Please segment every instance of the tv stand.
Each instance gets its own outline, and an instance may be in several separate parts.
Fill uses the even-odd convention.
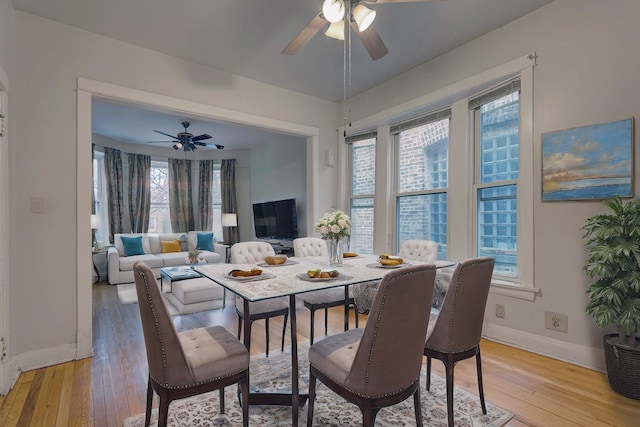
[[[293,256],[294,251],[292,247],[285,246],[280,243],[271,243],[272,246],[276,254],[284,254],[288,256]]]

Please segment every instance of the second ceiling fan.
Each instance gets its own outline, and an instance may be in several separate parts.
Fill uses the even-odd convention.
[[[401,3],[434,1],[432,0],[324,0],[321,12],[313,18],[309,24],[288,44],[281,53],[285,55],[295,55],[328,23],[330,24],[325,34],[330,37],[343,40],[345,35],[345,21],[349,23],[373,60],[379,59],[385,56],[389,51],[377,32],[371,25],[376,17],[376,11],[368,8],[364,4]]]

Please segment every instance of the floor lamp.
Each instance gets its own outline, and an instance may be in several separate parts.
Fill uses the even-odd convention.
[[[235,213],[223,213],[222,216],[221,220],[223,228],[224,227],[237,227],[237,214]],[[234,244],[235,243],[231,232],[229,234],[229,242],[227,242],[230,246]],[[227,262],[229,262],[228,259]]]

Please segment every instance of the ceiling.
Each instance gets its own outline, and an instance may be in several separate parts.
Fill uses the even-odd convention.
[[[344,43],[323,35],[324,28],[296,55],[286,56],[280,52],[321,10],[323,0],[111,0],[107,1],[91,0],[13,0],[15,9],[118,40],[150,49],[261,82],[337,102],[343,99]],[[414,67],[508,23],[552,1],[548,0],[436,0],[428,2],[406,2],[367,5],[378,13],[373,25],[388,48],[389,54],[374,62],[357,38],[353,37],[351,59],[352,80],[351,93],[356,95]],[[136,129],[158,129],[172,134],[181,130],[182,117],[150,112],[127,124],[128,115],[120,114],[117,108],[102,106],[94,122],[95,132],[110,132],[110,137],[124,136],[130,142],[156,140],[158,134],[137,135]],[[194,135],[206,132],[214,136],[214,142],[231,147],[235,142],[222,140],[223,126],[197,128],[195,120],[190,130]],[[120,115],[123,120],[111,120]],[[259,132],[255,128],[246,132]]]

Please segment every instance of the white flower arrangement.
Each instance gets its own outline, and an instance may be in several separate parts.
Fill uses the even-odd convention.
[[[319,220],[315,226],[315,230],[320,233],[323,239],[332,240],[340,240],[350,235],[351,226],[350,217],[342,211],[336,210],[325,213],[323,217]]]

